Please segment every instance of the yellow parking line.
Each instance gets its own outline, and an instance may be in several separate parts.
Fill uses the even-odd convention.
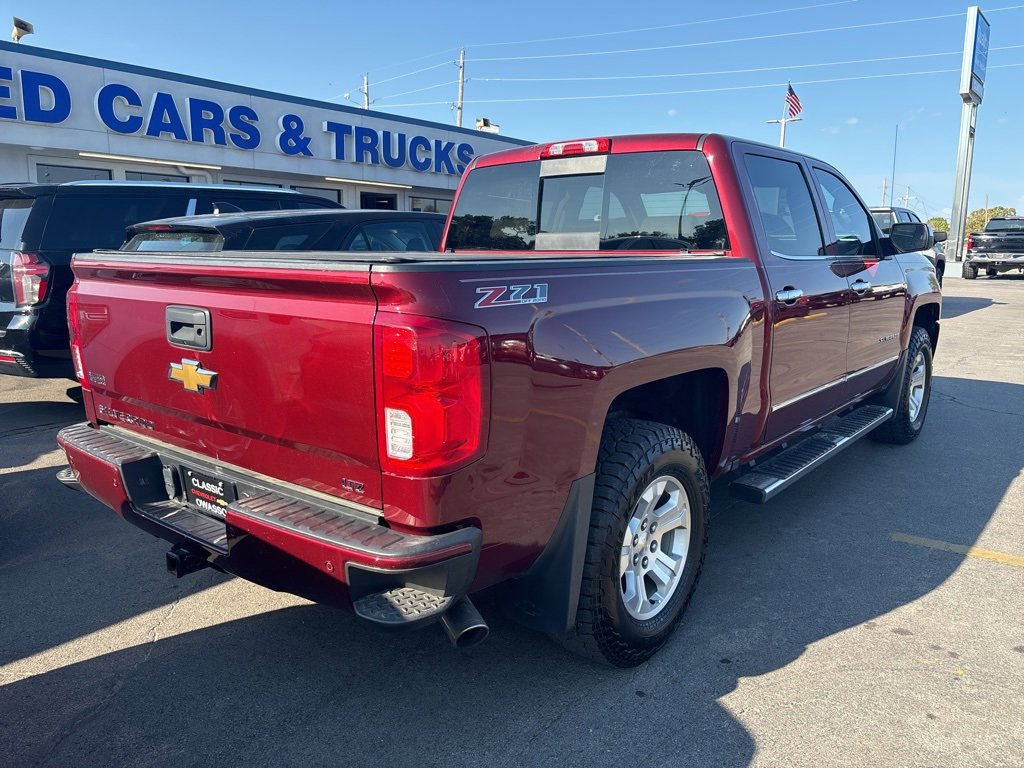
[[[894,532],[889,535],[891,540],[915,545],[936,550],[945,551],[965,555],[998,563],[1018,568],[1024,568],[1024,557],[998,551],[978,547],[961,545],[948,542],[901,533]]]

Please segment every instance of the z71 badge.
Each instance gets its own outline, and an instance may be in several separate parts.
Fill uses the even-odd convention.
[[[476,293],[482,295],[474,305],[475,309],[516,305],[522,305],[546,303],[548,299],[548,283],[535,284],[511,285],[481,287],[476,289]]]

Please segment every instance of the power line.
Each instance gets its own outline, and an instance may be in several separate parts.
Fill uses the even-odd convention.
[[[741,20],[785,13],[810,10],[854,3],[859,0],[840,0],[832,2],[724,17],[713,19],[692,20],[685,22],[631,29],[556,37],[501,42],[481,43],[465,46],[469,48],[477,48],[565,41],[653,31],[712,23]]]
[[[376,97],[375,101],[379,101],[417,93],[434,89],[451,85],[457,84],[459,80],[453,80],[417,89],[399,93]]]
[[[809,10],[858,2],[858,0],[839,0],[835,2],[830,2],[727,17],[689,21],[680,23],[656,26],[568,36],[526,40],[483,43],[455,46],[414,58],[386,64],[379,67],[370,67],[371,71],[385,70],[427,59],[440,55],[457,51],[462,47],[469,48],[477,48],[527,44],[599,37],[652,31],[704,24],[725,22],[785,13]]]
[[[720,40],[707,40],[667,45],[638,48],[569,53],[543,54],[526,56],[492,57],[474,58],[475,63],[491,61],[516,61],[586,57],[670,50],[766,40],[823,33],[880,27],[934,20],[964,17],[964,12],[953,13],[898,20],[891,20],[808,30],[797,30],[777,33]],[[1024,4],[988,10],[986,13],[1024,8]]]
[[[452,64],[449,60],[441,63],[389,78],[381,80],[375,81],[373,85],[378,85],[418,74]],[[346,94],[341,94],[327,99],[329,101],[341,98],[345,98]]]
[[[540,97],[530,98],[500,99],[466,100],[466,104],[530,103],[537,102],[596,100],[607,99],[679,95],[725,92],[771,88],[784,88],[788,82],[671,91],[575,96]],[[898,77],[907,77],[940,74],[959,73],[961,69],[943,69],[913,72],[902,72],[815,80],[791,81],[791,85],[798,86],[857,81]],[[389,108],[431,106],[451,103],[447,101],[398,104],[389,105]],[[989,65],[988,69],[1024,67],[1024,62],[1015,64]]]
[[[845,65],[895,61],[953,55],[961,55],[963,51],[950,51],[948,52],[930,53],[839,61],[739,69],[665,74],[595,76],[573,77],[528,78],[476,77],[473,81],[482,82],[567,82],[652,79],[740,74]],[[1024,44],[989,48],[990,51],[1004,50],[1024,48]]]

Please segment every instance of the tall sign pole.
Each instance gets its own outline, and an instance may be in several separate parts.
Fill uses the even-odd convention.
[[[953,246],[953,258],[960,262],[963,258],[969,200],[970,184],[978,107],[983,100],[990,33],[990,25],[978,6],[970,6],[968,10],[961,74],[960,95],[963,101],[957,160],[956,182],[951,216],[949,239]]]

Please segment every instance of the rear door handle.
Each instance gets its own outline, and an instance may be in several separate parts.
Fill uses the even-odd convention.
[[[790,287],[784,289],[776,292],[775,297],[777,301],[787,304],[793,304],[804,295],[802,290]]]
[[[861,295],[872,290],[872,286],[869,282],[859,279],[851,285],[853,291],[859,295]]]

